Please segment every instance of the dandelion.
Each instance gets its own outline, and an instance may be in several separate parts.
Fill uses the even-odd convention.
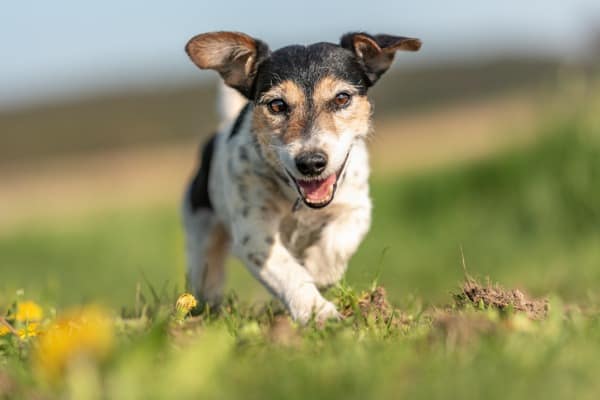
[[[60,318],[40,337],[33,359],[37,370],[44,376],[50,380],[57,380],[74,364],[83,360],[90,362],[94,365],[106,359],[112,349],[114,340],[113,331],[114,327],[111,319],[100,307],[90,306],[69,312]]]
[[[1,318],[0,323],[0,336],[6,335],[11,333],[17,336],[21,339],[25,339],[36,336],[41,332],[41,327],[40,323],[43,317],[43,310],[38,304],[32,301],[18,302],[14,315],[9,315],[10,324],[5,318]]]
[[[12,332],[11,331],[8,326],[4,325],[1,321],[0,324],[0,336],[3,336],[8,334]]]
[[[18,302],[17,308],[14,319],[19,322],[36,322],[40,321],[43,317],[43,311],[41,307],[36,303],[32,301],[27,301],[23,302]]]
[[[194,308],[197,306],[197,301],[195,297],[191,294],[187,293],[183,293],[185,294],[180,295],[176,303],[176,307],[178,311],[182,311],[189,312]]]
[[[33,323],[27,323],[26,326],[17,330],[17,334],[20,339],[25,339],[38,336],[42,331],[41,330],[40,324],[36,322],[31,322]]]
[[[175,320],[181,321],[189,314],[191,310],[195,308],[198,304],[196,299],[193,295],[188,293],[183,293],[185,294],[180,295],[176,302],[175,309]]]

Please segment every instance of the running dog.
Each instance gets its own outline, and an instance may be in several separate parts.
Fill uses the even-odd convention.
[[[321,42],[307,46],[294,45],[271,51],[265,43],[242,33],[230,32],[211,32],[195,36],[187,43],[186,52],[198,68],[217,70],[226,86],[221,97],[221,113],[224,121],[219,132],[204,145],[199,168],[186,191],[183,203],[183,217],[186,236],[187,270],[188,286],[199,299],[213,306],[218,304],[222,294],[225,275],[224,262],[230,251],[239,258],[259,281],[286,306],[294,320],[304,324],[314,318],[318,322],[339,317],[336,307],[322,296],[320,290],[338,282],[345,272],[348,262],[369,230],[372,209],[368,186],[369,168],[366,140],[371,130],[372,105],[367,96],[368,91],[391,65],[397,50],[417,51],[421,46],[420,39],[362,33],[350,33],[343,36],[339,44]]]

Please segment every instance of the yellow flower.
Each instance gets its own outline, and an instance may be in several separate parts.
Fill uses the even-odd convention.
[[[183,293],[185,294],[180,295],[176,303],[176,309],[178,313],[182,313],[186,314],[190,312],[191,310],[197,306],[197,300],[193,295],[188,293]]]
[[[197,300],[193,295],[188,293],[183,293],[185,294],[180,295],[176,302],[174,315],[173,316],[173,320],[177,322],[182,323],[186,317],[190,312],[193,309],[197,306]]]
[[[4,325],[5,324],[0,323],[0,336],[3,336],[8,334],[11,333],[10,329]]]
[[[63,375],[70,365],[82,359],[95,363],[101,362],[109,355],[114,343],[113,332],[114,328],[112,319],[100,307],[90,306],[69,312],[60,318],[41,336],[35,351],[33,359],[38,371],[48,379],[55,380]]]
[[[16,321],[23,322],[40,321],[43,316],[43,310],[39,305],[32,301],[27,301],[18,303],[16,313],[14,317]]]
[[[18,335],[20,339],[25,339],[30,337],[34,337],[41,333],[41,330],[38,323],[34,322],[30,323],[29,323],[24,327],[17,330]]]

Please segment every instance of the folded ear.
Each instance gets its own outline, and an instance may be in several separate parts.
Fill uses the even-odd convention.
[[[400,50],[411,51],[416,51],[420,49],[422,42],[418,39],[381,34],[373,36],[363,32],[359,33],[349,33],[341,37],[341,46],[355,53],[356,57],[360,60],[371,85],[373,85],[386,70],[391,66],[396,51]]]
[[[232,32],[211,32],[194,36],[186,45],[185,49],[190,58],[199,68],[217,70],[227,85],[236,89],[249,99],[251,92],[258,65],[268,57],[270,52],[268,46],[263,42],[242,33]]]

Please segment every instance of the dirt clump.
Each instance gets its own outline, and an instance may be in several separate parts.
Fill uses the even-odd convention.
[[[387,294],[384,288],[380,286],[376,286],[371,292],[364,293],[358,300],[358,306],[362,316],[366,318],[368,315],[372,314],[386,321],[393,316],[393,309],[387,300]]]
[[[506,289],[497,284],[493,285],[489,282],[485,285],[470,277],[465,280],[461,288],[461,291],[453,296],[457,306],[462,307],[469,304],[479,307],[492,308],[504,311],[511,309],[518,312],[524,312],[531,320],[540,320],[546,318],[549,308],[548,298],[538,299],[530,298],[518,289]]]
[[[385,289],[381,286],[375,286],[372,290],[361,293],[357,298],[355,304],[344,304],[340,310],[340,313],[344,319],[354,316],[360,316],[362,320],[366,321],[371,320],[378,324],[383,324],[387,326],[398,326],[409,322],[405,314],[391,305],[387,299],[387,294]]]

